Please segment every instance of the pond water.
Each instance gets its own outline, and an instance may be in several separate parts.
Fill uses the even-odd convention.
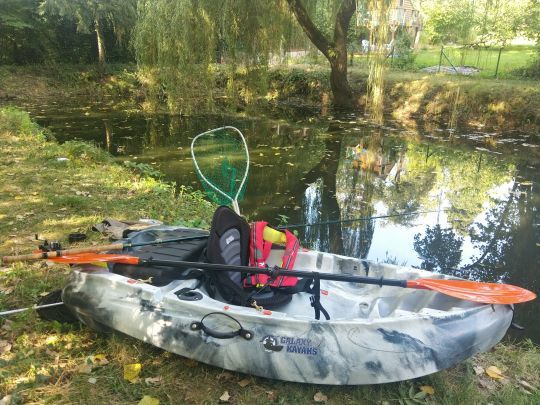
[[[369,125],[359,116],[319,117],[315,114],[284,112],[246,117],[214,115],[187,117],[111,113],[105,108],[80,109],[50,106],[34,107],[32,113],[40,124],[49,128],[59,141],[78,139],[92,141],[111,152],[120,161],[130,161],[149,164],[165,174],[166,179],[200,190],[191,160],[189,146],[195,134],[224,125],[235,125],[246,135],[252,161],[246,193],[240,205],[243,214],[250,219],[266,220],[272,224],[317,224],[295,228],[303,246],[350,256],[425,268],[475,280],[504,282],[519,285],[539,293],[539,268],[540,226],[539,209],[540,161],[538,147],[530,144],[528,137],[514,134],[505,137],[479,133],[459,134],[442,130],[421,133],[390,127],[377,128]],[[526,331],[512,332],[514,338],[528,337],[540,343],[539,303],[535,302],[517,306],[516,322],[525,327]]]

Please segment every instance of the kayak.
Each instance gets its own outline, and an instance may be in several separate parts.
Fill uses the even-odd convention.
[[[76,266],[62,293],[62,300],[73,314],[86,325],[99,331],[118,331],[168,351],[217,367],[266,378],[305,383],[344,385],[377,384],[416,378],[448,368],[478,353],[487,351],[503,338],[512,321],[513,309],[511,305],[488,305],[458,299],[432,291],[321,280],[320,302],[330,315],[330,319],[314,319],[309,293],[295,293],[289,303],[273,309],[233,305],[210,293],[201,279],[188,276],[196,268],[184,270],[162,266],[137,266],[110,263],[107,267],[90,264]],[[455,279],[444,275],[406,267],[373,262],[329,253],[299,249],[293,269],[409,280],[420,278]],[[153,245],[124,250],[131,255],[164,260],[200,261],[204,256],[207,240],[200,239],[160,245]],[[183,227],[155,226],[131,235],[130,242],[136,242],[207,235],[207,231]],[[279,265],[284,251],[274,245],[268,259],[268,266]]]

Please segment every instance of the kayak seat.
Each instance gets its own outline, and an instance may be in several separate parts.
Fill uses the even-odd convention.
[[[155,245],[149,245],[138,247],[125,249],[124,252],[145,259],[189,261],[197,262],[204,258],[204,253],[207,243],[207,238],[201,239],[187,240]],[[122,264],[109,264],[109,268],[111,272],[135,279],[147,280],[151,285],[160,286],[164,286],[175,280],[181,279],[183,275],[189,272],[189,269],[181,269],[176,267],[156,266],[145,266]],[[130,239],[122,242],[140,243],[162,239],[161,240],[181,238],[185,238],[208,235],[208,232],[198,229],[180,228],[156,226],[130,235]]]
[[[249,262],[249,252],[250,228],[247,222],[228,207],[220,206],[216,211],[213,218],[206,252],[206,258],[209,263],[248,266]],[[290,302],[292,298],[292,294],[282,292],[275,288],[267,287],[257,290],[244,288],[245,275],[239,272],[229,271],[213,271],[208,273],[205,285],[206,289],[211,297],[234,305],[249,306],[255,301],[257,305],[267,308],[273,308],[284,305]]]

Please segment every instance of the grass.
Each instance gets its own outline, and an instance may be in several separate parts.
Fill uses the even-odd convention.
[[[490,48],[480,49],[464,48],[456,46],[444,46],[445,53],[450,61],[455,66],[471,66],[480,69],[479,73],[474,76],[477,78],[493,78],[495,74],[499,50],[499,48]],[[516,45],[503,48],[499,65],[498,76],[501,79],[519,79],[522,77],[515,70],[528,66],[537,54],[536,47],[528,45]],[[440,59],[440,46],[425,46],[414,53],[414,62],[404,70],[415,72],[427,67],[438,66]],[[352,66],[367,67],[368,61],[367,55],[363,54],[356,54]],[[448,61],[443,57],[441,65],[450,67]],[[400,70],[395,68],[392,70]]]
[[[454,66],[473,66],[479,68],[480,72],[476,77],[489,78],[494,78],[499,50],[498,48],[480,49],[464,49],[454,46],[445,47],[445,52]],[[536,54],[536,50],[534,46],[512,46],[504,48],[502,52],[499,66],[498,77],[507,79],[514,77],[513,72],[517,69],[522,68],[528,65]],[[440,47],[428,47],[417,52],[413,69],[418,70],[427,67],[439,65],[440,55]],[[442,66],[450,66],[447,61],[443,58]]]
[[[42,321],[31,311],[0,321],[0,399],[9,395],[13,403],[79,403],[136,404],[145,396],[156,398],[162,403],[194,403],[217,404],[227,391],[229,404],[278,404],[323,402],[329,404],[515,404],[540,403],[540,348],[529,342],[514,344],[499,344],[493,351],[479,355],[451,369],[415,380],[374,386],[336,387],[288,383],[257,378],[212,367],[172,354],[119,334],[98,334],[81,325],[65,325]],[[63,239],[66,233],[82,230],[106,216],[121,218],[153,217],[169,222],[206,225],[213,208],[198,195],[185,190],[176,198],[170,186],[112,163],[111,158],[91,145],[76,142],[59,145],[50,141],[25,113],[12,109],[2,109],[0,113],[0,178],[8,180],[0,182],[0,254],[21,253],[33,250],[32,234],[36,232],[50,239]],[[0,269],[0,310],[34,304],[41,295],[62,286],[69,269],[65,267],[18,263]],[[141,378],[131,383],[123,378],[124,364],[142,364]],[[497,366],[505,377],[501,380],[490,379],[483,371],[490,366]],[[93,235],[88,243],[103,242],[98,235]],[[57,161],[58,157],[68,157],[67,161]]]
[[[534,142],[540,132],[540,87],[537,81],[527,80],[502,80],[491,78],[480,78],[398,70],[388,70],[385,75],[385,110],[386,114],[407,127],[424,132],[443,127],[456,127],[464,131],[471,130],[489,131],[503,133],[512,131],[531,134]],[[310,105],[315,108],[321,108],[328,107],[329,83],[329,67],[322,63],[315,65],[292,65],[273,68],[270,75],[270,92],[273,102],[296,101],[301,105]],[[364,66],[355,65],[349,68],[349,81],[361,108],[366,104],[366,92],[368,72]]]

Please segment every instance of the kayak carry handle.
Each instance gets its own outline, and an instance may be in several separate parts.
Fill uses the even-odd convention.
[[[253,332],[248,330],[244,329],[238,320],[227,314],[219,312],[212,312],[207,314],[198,322],[195,321],[190,324],[190,329],[194,331],[201,330],[208,335],[215,338],[220,339],[230,339],[235,337],[240,336],[247,340],[251,340],[255,334]],[[238,324],[239,328],[238,330],[227,332],[222,332],[216,331],[203,324],[204,319],[212,315],[221,315],[227,317],[231,319]]]

